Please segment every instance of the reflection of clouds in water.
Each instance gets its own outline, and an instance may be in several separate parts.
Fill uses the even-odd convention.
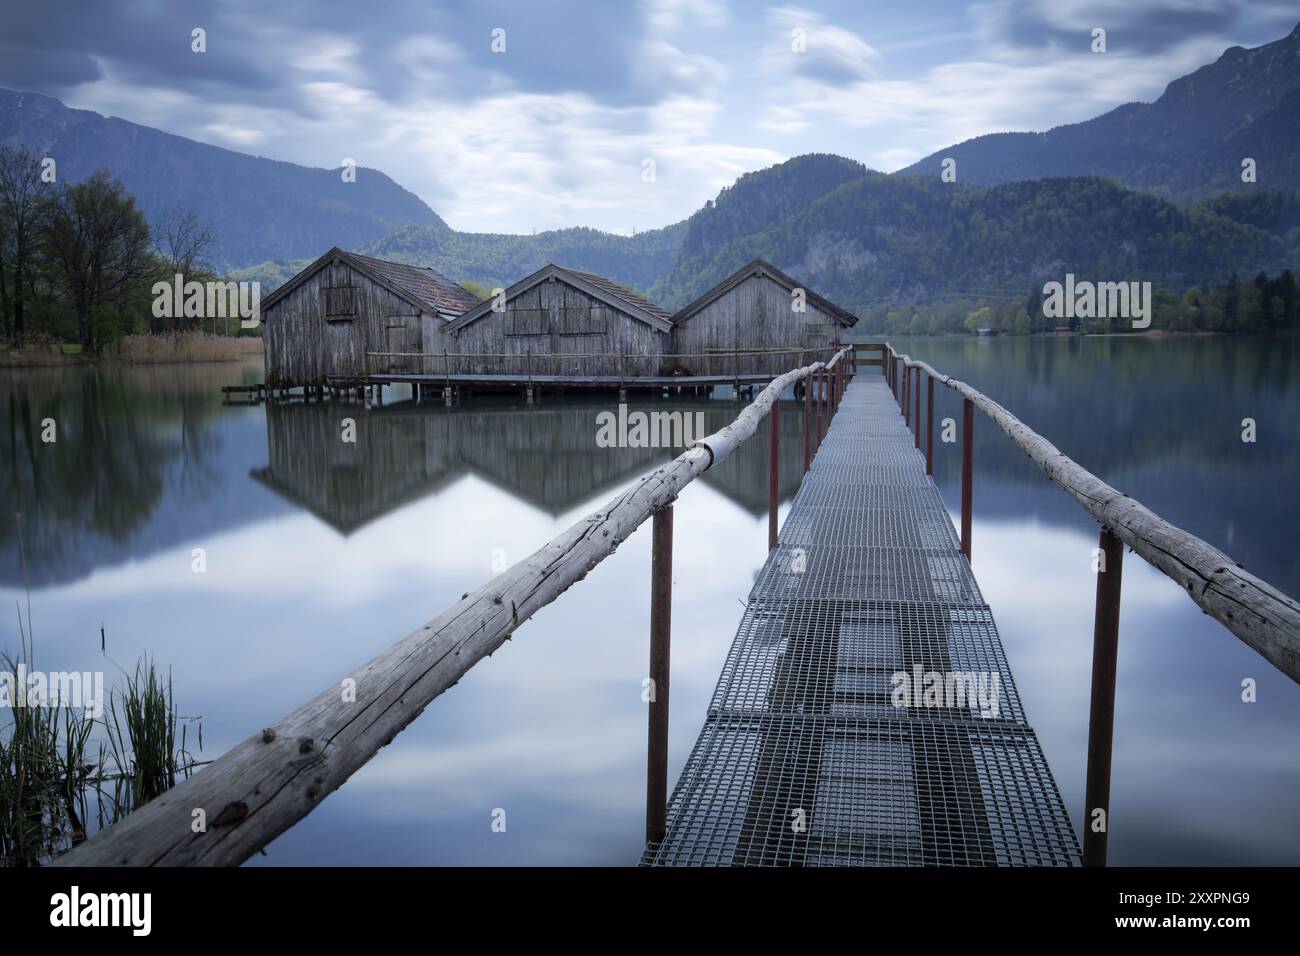
[[[269,521],[95,573],[84,581],[38,594],[34,611],[42,656],[77,658],[98,650],[98,621],[105,621],[112,659],[127,663],[146,650],[174,671],[181,710],[204,715],[205,757],[212,757],[287,713],[490,578],[495,546],[514,563],[623,489],[582,504],[555,519],[471,476],[343,537],[308,513]],[[501,650],[475,667],[325,805],[279,842],[273,862],[313,859],[310,844],[335,826],[381,832],[400,818],[434,841],[405,862],[477,862],[485,852],[505,853],[497,862],[584,861],[607,852],[591,842],[595,833],[616,834],[628,844],[621,862],[634,862],[639,851],[644,795],[646,708],[640,697],[648,659],[649,536],[648,523],[572,589],[525,624]],[[695,739],[754,573],[765,556],[766,525],[699,481],[676,503],[671,768],[674,780]],[[519,827],[543,805],[552,808],[528,830],[485,850],[475,841],[488,809],[499,804],[519,811]],[[207,548],[208,574],[190,572],[190,547]],[[359,840],[357,862],[386,862],[380,848]]]
[[[1113,758],[1111,861],[1120,864],[1193,864],[1212,860],[1256,865],[1294,863],[1300,856],[1300,813],[1293,796],[1300,783],[1294,728],[1300,716],[1300,697],[1292,683],[1189,600],[1175,583],[1127,550],[1125,555]],[[1090,562],[1095,536],[1035,522],[976,522],[973,531],[976,574],[996,618],[1019,691],[1076,825],[1081,818],[1085,778],[1095,584]],[[1260,681],[1259,703],[1242,704],[1240,680],[1248,675]]]

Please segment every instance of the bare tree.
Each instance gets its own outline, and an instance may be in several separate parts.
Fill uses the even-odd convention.
[[[102,301],[143,276],[148,265],[149,231],[146,220],[120,182],[111,179],[106,170],[99,170],[86,181],[60,190],[52,200],[45,233],[45,243],[50,257],[63,274],[77,314],[82,350],[95,349],[91,319],[94,310]]]
[[[4,222],[4,227],[11,237],[11,246],[14,265],[13,322],[11,333],[17,339],[25,330],[24,305],[24,280],[33,244],[33,238],[38,232],[43,200],[49,192],[48,184],[43,181],[40,157],[23,147],[15,149],[0,146],[0,217]]]
[[[207,266],[203,256],[215,241],[210,229],[206,224],[202,223],[194,212],[177,204],[166,211],[159,226],[161,252],[166,256],[173,267],[184,274],[196,268],[206,270]]]
[[[195,270],[207,271],[203,256],[215,241],[211,231],[192,210],[176,204],[166,210],[157,225],[157,243],[159,251],[169,266],[170,275],[181,274],[187,281]],[[179,327],[181,316],[173,316],[173,329]]]
[[[2,320],[4,336],[9,339],[12,335],[10,320],[10,301],[7,275],[8,263],[12,256],[10,252],[11,242],[11,237],[6,218],[0,215],[0,320]]]

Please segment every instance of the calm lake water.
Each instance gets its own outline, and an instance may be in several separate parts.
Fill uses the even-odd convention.
[[[261,380],[259,365],[0,371],[4,516],[0,531],[0,650],[18,650],[16,606],[29,582],[39,668],[116,671],[147,653],[172,670],[181,712],[202,716],[205,758],[211,758],[293,709],[605,501],[673,452],[596,447],[596,415],[612,398],[473,398],[454,408],[398,402],[368,411],[354,405],[222,406],[219,385]],[[257,864],[632,864],[639,858],[643,834],[650,525],[469,674],[308,818],[272,844]],[[895,339],[896,345],[987,392],[1083,465],[1292,595],[1299,594],[1300,346],[1296,339],[1135,337],[1126,339]],[[1124,570],[1110,849],[1113,864],[1300,864],[1300,689],[1197,609],[1172,582],[1130,554]],[[974,569],[999,624],[1017,685],[1077,827],[1082,815],[1097,525],[984,418],[976,417]],[[693,742],[766,544],[766,436],[689,487],[676,506],[671,769],[674,781]],[[796,407],[783,414],[782,490],[787,501],[798,487],[802,448]],[[711,430],[735,417],[735,401],[647,402],[645,408],[702,411]],[[959,450],[939,444],[936,476],[954,514],[959,506]],[[338,441],[339,418],[357,419],[357,445]],[[961,420],[958,400],[941,388],[939,414]],[[40,443],[41,420],[56,419],[58,442]],[[1258,703],[1241,702],[1241,681],[1258,681]],[[1257,421],[1258,442],[1241,442],[1241,420]],[[21,513],[26,571],[16,545],[14,511]],[[506,833],[491,831],[495,809],[506,810]],[[194,548],[204,549],[206,572],[193,573]]]

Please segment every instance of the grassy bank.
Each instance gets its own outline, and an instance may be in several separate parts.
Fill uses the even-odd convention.
[[[142,335],[128,335],[95,355],[83,354],[79,346],[72,346],[57,342],[29,342],[18,346],[0,345],[0,368],[45,367],[99,363],[150,364],[238,361],[261,356],[263,352],[262,338],[254,336],[221,336],[198,332],[188,332],[180,334]]]

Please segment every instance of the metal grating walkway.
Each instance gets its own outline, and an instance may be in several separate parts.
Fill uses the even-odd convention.
[[[884,379],[867,373],[851,382],[781,530],[780,541],[758,576],[710,705],[705,724],[669,802],[666,839],[647,847],[642,863],[650,865],[1079,865],[1078,841],[1035,735],[1027,722],[990,612],[959,546],[949,515]],[[913,675],[912,688],[928,673],[985,680],[983,694],[972,709],[950,696],[929,706],[895,707],[893,674]]]

